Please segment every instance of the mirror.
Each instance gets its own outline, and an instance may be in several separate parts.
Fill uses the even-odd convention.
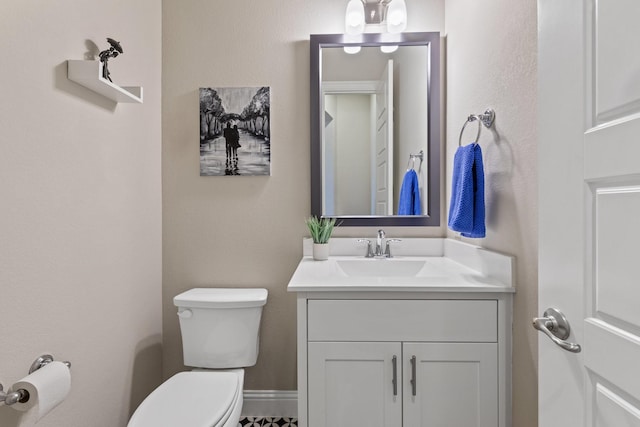
[[[421,33],[343,35],[339,34],[310,35],[311,63],[311,215],[337,218],[346,226],[438,226],[440,222],[440,36],[438,32]],[[420,201],[407,210],[408,197],[402,197],[402,210],[400,194],[408,195],[401,190],[405,176],[412,169],[416,171],[417,185],[406,187],[418,193]],[[346,53],[344,47],[359,50],[356,54]]]

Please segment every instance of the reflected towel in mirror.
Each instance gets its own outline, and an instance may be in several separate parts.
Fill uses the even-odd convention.
[[[402,184],[399,199],[398,215],[421,215],[422,213],[420,196],[420,192],[417,173],[414,169],[409,169],[405,174]]]

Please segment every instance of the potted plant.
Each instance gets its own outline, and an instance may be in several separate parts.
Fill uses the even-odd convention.
[[[316,260],[327,260],[329,253],[329,245],[328,243],[334,228],[336,225],[336,218],[319,218],[315,216],[310,216],[305,222],[309,230],[313,243],[313,258]]]

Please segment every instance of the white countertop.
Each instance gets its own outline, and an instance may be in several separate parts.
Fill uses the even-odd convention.
[[[343,292],[364,291],[387,292],[438,292],[511,293],[515,292],[512,281],[512,257],[491,252],[479,247],[448,239],[405,239],[413,241],[406,245],[414,247],[424,241],[426,247],[442,247],[441,253],[429,249],[427,257],[423,254],[416,256],[402,254],[390,259],[367,259],[362,256],[335,254],[325,261],[316,261],[309,255],[303,256],[288,285],[288,292]],[[413,262],[414,266],[419,264],[419,272],[409,275],[387,273],[383,276],[355,274],[348,275],[342,263],[355,261],[361,264],[367,272],[370,264],[372,272],[378,269],[386,272],[387,266],[378,263],[394,263]]]

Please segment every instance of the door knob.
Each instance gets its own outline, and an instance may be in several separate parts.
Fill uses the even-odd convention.
[[[565,341],[570,336],[570,326],[568,321],[562,312],[554,308],[548,308],[544,313],[544,317],[536,318],[533,319],[533,327],[538,330],[544,333],[555,343],[564,349],[570,352],[577,353],[581,352],[581,346],[578,344]]]

